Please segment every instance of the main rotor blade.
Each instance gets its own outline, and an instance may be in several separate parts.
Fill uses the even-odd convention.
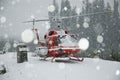
[[[36,20],[34,19],[30,21],[26,21],[22,22],[25,23],[36,22],[48,21],[50,20],[48,19]]]
[[[77,17],[86,16],[90,16],[95,14],[99,14],[111,12],[112,11],[108,11],[104,12],[101,12],[91,13],[79,15],[71,16],[65,17],[61,17],[61,19],[65,19]]]

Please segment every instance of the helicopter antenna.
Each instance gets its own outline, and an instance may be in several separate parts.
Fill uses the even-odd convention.
[[[35,28],[35,19],[33,19],[33,32]]]

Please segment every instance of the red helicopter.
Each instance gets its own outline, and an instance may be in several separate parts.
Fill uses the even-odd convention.
[[[37,39],[38,43],[39,46],[41,46],[37,48],[37,54],[38,52],[39,56],[45,58],[41,60],[46,60],[46,58],[50,57],[54,57],[50,60],[53,62],[55,58],[59,58],[58,57],[62,58],[62,57],[66,58],[66,57],[70,59],[68,60],[81,61],[81,62],[85,59],[83,58],[79,58],[78,56],[78,52],[79,54],[81,50],[78,45],[74,37],[76,37],[76,35],[74,34],[70,34],[67,30],[63,30],[59,24],[58,24],[57,28],[58,26],[59,30],[52,30],[48,31],[48,33],[44,35],[44,38],[45,42],[40,41],[39,35],[38,33],[38,29],[34,27],[35,22],[46,21],[50,21],[49,19],[39,20],[32,19],[34,20],[30,21],[27,21],[23,23],[33,22],[33,29],[32,29],[36,34]],[[54,17],[53,20],[57,22],[61,22],[64,19],[66,19],[74,17],[87,16],[97,14],[106,13],[104,12],[99,12],[95,13],[91,13],[82,15],[78,15],[67,17]]]

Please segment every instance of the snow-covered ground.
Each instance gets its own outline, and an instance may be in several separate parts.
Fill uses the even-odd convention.
[[[40,61],[38,57],[32,57],[30,53],[28,62],[21,63],[17,64],[16,55],[16,53],[6,53],[8,54],[0,55],[0,63],[2,64],[4,63],[7,68],[7,73],[3,75],[0,75],[0,80],[120,80],[120,62],[107,61],[99,59],[93,59],[87,58],[82,62],[69,63],[57,62],[53,62],[53,63],[49,61]]]

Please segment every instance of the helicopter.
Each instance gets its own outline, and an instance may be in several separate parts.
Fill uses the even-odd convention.
[[[70,34],[69,31],[63,29],[60,25],[60,24],[63,19],[67,19],[75,17],[86,16],[88,16],[96,14],[101,14],[106,12],[95,12],[97,13],[92,13],[80,15],[71,16],[67,17],[63,17],[57,16],[59,17],[53,16],[52,20],[56,22],[58,25],[59,26],[55,26],[60,30],[49,30],[48,33],[45,34],[44,37],[45,42],[43,42],[41,41],[39,35],[38,30],[39,29],[35,28],[35,23],[37,22],[46,21],[50,21],[50,19],[40,19],[36,20],[34,19],[30,21],[26,21],[23,23],[28,23],[32,22],[33,24],[33,29],[32,29],[35,34],[36,34],[37,42],[37,44],[41,47],[39,47],[36,49],[39,56],[43,58],[43,59],[40,60],[45,60],[49,57],[52,57],[51,61],[52,63],[55,59],[57,62],[56,58],[68,58],[68,61],[79,61],[81,62],[85,59],[83,58],[78,57],[78,52],[79,54],[81,50],[82,51],[78,45],[75,38],[76,36],[77,38],[76,34]]]

